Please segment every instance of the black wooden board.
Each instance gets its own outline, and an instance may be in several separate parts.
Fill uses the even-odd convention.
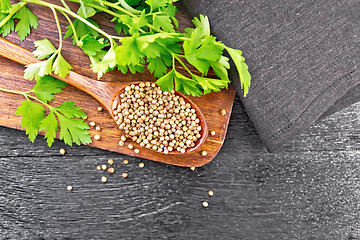
[[[32,145],[22,131],[0,127],[0,239],[226,239],[360,239],[360,127],[360,104],[356,104],[347,109],[330,116],[313,126],[286,147],[283,152],[271,154],[266,152],[238,99],[236,99],[225,143],[217,157],[209,164],[195,170],[167,165],[84,146],[68,147],[57,140],[52,148],[48,148],[45,141],[39,138]],[[116,172],[112,174],[97,171],[96,166],[105,162],[110,158],[114,159]],[[65,157],[59,154],[60,147],[68,151]],[[100,180],[103,174],[109,178],[105,185]],[[129,172],[129,177],[123,180],[121,172]],[[214,191],[214,197],[207,196],[208,189]],[[208,201],[209,208],[202,207],[202,201]],[[126,166],[121,163],[125,158],[131,162]],[[73,185],[73,192],[65,190],[68,185]],[[140,161],[146,164],[142,169],[137,166]]]

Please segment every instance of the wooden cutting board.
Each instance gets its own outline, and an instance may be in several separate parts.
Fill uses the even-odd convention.
[[[57,95],[50,105],[57,106],[63,102],[69,100],[74,101],[76,105],[81,106],[88,116],[87,122],[93,121],[102,129],[100,133],[96,132],[94,127],[90,129],[90,136],[97,134],[101,135],[101,141],[93,141],[90,146],[138,157],[185,167],[198,167],[212,160],[216,155],[220,149],[224,141],[235,95],[235,91],[230,85],[229,89],[199,97],[189,97],[200,109],[204,115],[210,131],[215,131],[215,136],[209,135],[205,143],[195,151],[184,154],[172,155],[167,155],[142,148],[137,155],[134,151],[127,148],[127,144],[122,147],[118,145],[120,138],[120,133],[116,124],[107,112],[97,110],[99,104],[95,99],[83,92],[69,85],[68,85],[61,94]],[[27,5],[39,18],[39,26],[37,30],[33,30],[30,36],[22,42],[18,39],[17,35],[13,33],[5,38],[6,39],[31,51],[35,49],[33,43],[34,41],[41,40],[46,36],[56,47],[58,44],[58,34],[51,10],[45,7],[29,4]],[[28,81],[23,79],[24,66],[0,57],[0,87],[5,88],[23,91],[31,89],[35,83],[34,81]],[[0,125],[21,130],[20,123],[20,117],[15,114],[17,108],[24,99],[21,95],[5,93],[0,91]],[[70,64],[74,67],[74,71],[91,78],[96,79],[96,75],[91,70],[89,66],[90,62],[86,55],[77,47],[73,46],[70,39],[66,39],[63,43],[63,47],[62,54]],[[131,74],[124,74],[115,70],[104,75],[100,81],[157,81],[148,70],[143,73]],[[111,18],[105,15],[98,15],[93,18],[107,33],[116,34],[111,23]],[[192,26],[190,18],[183,9],[179,6],[178,18],[180,23],[179,29],[182,30],[187,27]],[[63,33],[65,33],[67,24],[65,19],[60,17]],[[222,116],[220,113],[221,108],[226,110],[226,115]],[[69,6],[73,9],[77,8],[76,3]],[[207,152],[206,156],[200,155],[203,150]],[[180,72],[184,70],[179,67]],[[212,72],[212,77],[216,77]]]

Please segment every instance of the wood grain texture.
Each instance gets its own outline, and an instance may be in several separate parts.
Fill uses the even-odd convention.
[[[102,128],[100,141],[94,141],[90,146],[148,159],[186,167],[194,166],[196,167],[201,166],[212,160],[216,155],[222,146],[226,133],[235,94],[235,90],[231,87],[227,90],[209,94],[201,97],[189,97],[199,108],[205,117],[209,130],[215,130],[216,136],[209,136],[203,145],[191,152],[179,155],[166,155],[143,148],[132,142],[130,142],[142,151],[138,154],[127,148],[127,144],[122,147],[118,145],[121,134],[115,122],[112,120],[111,115],[104,111],[100,113],[96,110],[100,103],[109,108],[113,99],[113,94],[122,87],[124,82],[154,81],[155,80],[148,71],[142,74],[133,75],[129,74],[124,75],[117,71],[113,71],[107,74],[101,79],[106,83],[84,81],[84,77],[72,72],[70,78],[63,79],[88,92],[91,96],[87,95],[77,89],[70,86],[66,87],[63,93],[59,94],[52,103],[56,106],[67,100],[75,101],[77,105],[82,106],[88,117],[88,122],[93,121]],[[35,14],[39,16],[39,28],[32,33],[25,41],[19,42],[18,37],[14,34],[8,36],[7,39],[12,42],[29,50],[34,50],[33,41],[39,40],[47,37],[51,42],[56,43],[58,36],[52,14],[50,9],[36,6],[32,8]],[[23,79],[23,73],[24,67],[4,58],[0,58],[0,87],[19,90],[30,90],[34,83]],[[5,103],[0,107],[0,125],[13,128],[20,129],[20,118],[15,115],[16,107],[19,106],[23,99],[21,95],[16,95],[0,92],[0,100]],[[86,77],[96,79],[95,75],[89,68],[90,63],[86,56],[81,52],[79,48],[73,47],[70,40],[64,42],[64,45],[62,53],[65,57],[78,73]],[[113,33],[112,26],[107,16],[101,15],[96,18],[107,32]],[[180,26],[180,30],[191,25],[190,20],[184,12],[179,12]],[[10,58],[16,58],[24,64],[33,61],[31,54],[22,61],[20,59],[23,54],[8,53]],[[71,78],[75,79],[82,80],[84,84],[79,84],[71,81]],[[220,113],[221,108],[226,110],[226,115],[222,116]],[[200,155],[204,149],[209,153],[205,156]],[[63,28],[67,27],[65,20],[61,19]],[[90,132],[93,137],[96,134],[95,129],[91,129]],[[91,91],[86,90],[91,86],[98,86]],[[184,71],[180,67],[178,71]],[[96,97],[97,101],[90,96]],[[74,8],[77,5],[70,5]]]
[[[262,146],[237,97],[224,146],[212,162],[194,171],[88,147],[67,147],[57,139],[54,148],[49,149],[43,139],[36,140],[36,145],[28,142],[22,131],[0,127],[0,239],[225,239],[322,239],[360,239],[359,191],[360,187],[360,164],[359,133],[360,103],[327,118],[312,127],[287,146],[285,151],[274,154],[267,153]],[[114,159],[116,172],[112,174],[96,171],[95,166],[106,162],[108,158]],[[68,153],[62,157],[57,150],[63,146]],[[108,177],[108,183],[104,184],[99,179],[104,175]],[[208,209],[202,208],[201,201],[209,201]],[[121,176],[121,172],[129,172],[129,177],[125,180]],[[73,192],[66,191],[67,185],[73,185]],[[207,196],[208,190],[214,190],[214,197]],[[129,159],[129,165],[122,165],[122,159]],[[137,165],[140,161],[146,164],[141,170]]]

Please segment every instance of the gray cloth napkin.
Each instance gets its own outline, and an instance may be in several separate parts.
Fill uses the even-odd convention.
[[[360,100],[360,82],[358,69],[360,62],[360,0],[305,0],[301,1],[259,0],[246,1],[242,0],[184,0],[183,2],[192,17],[196,16],[201,13],[209,17],[213,34],[227,45],[242,50],[252,76],[252,85],[247,98],[241,98],[242,102],[262,141],[269,151],[280,150],[281,146],[290,141],[304,129],[320,119]],[[233,66],[230,75],[234,86],[240,96],[242,95],[236,70]]]

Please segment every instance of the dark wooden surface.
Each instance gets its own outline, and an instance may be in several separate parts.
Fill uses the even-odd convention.
[[[236,89],[230,87],[219,92],[215,92],[199,97],[189,97],[199,108],[205,117],[209,130],[216,130],[216,135],[207,137],[203,145],[193,151],[182,154],[170,154],[166,156],[162,153],[143,148],[138,154],[126,147],[130,143],[140,149],[140,145],[130,140],[127,141],[125,146],[118,146],[121,134],[115,122],[107,111],[97,112],[99,102],[89,95],[71,86],[67,86],[62,93],[57,95],[55,99],[51,104],[57,106],[68,100],[73,101],[84,109],[88,116],[87,122],[93,121],[102,128],[100,141],[93,141],[90,146],[162,162],[183,166],[202,166],[214,158],[222,146],[226,133]],[[58,38],[58,33],[51,10],[48,8],[29,6],[40,19],[38,29],[33,31],[31,35],[22,43],[14,32],[5,38],[10,41],[31,51],[34,50],[34,41],[46,38],[56,45]],[[96,82],[82,86],[84,90],[91,86],[94,94],[106,106],[111,105],[112,98],[103,96],[106,91],[110,97],[123,87],[122,82],[156,81],[148,70],[141,74],[122,74],[118,71],[112,71],[105,74],[101,79],[111,90],[107,91],[103,90],[104,84]],[[34,81],[23,80],[24,66],[0,56],[0,87],[17,90],[29,90],[33,87]],[[82,76],[97,79],[95,75],[89,67],[90,63],[88,57],[77,47],[73,47],[71,39],[65,39],[62,53],[73,67],[75,72],[83,74],[80,76],[71,72],[70,77],[79,80],[83,80]],[[16,108],[24,100],[24,96],[0,92],[0,102],[4,103],[0,110],[0,125],[13,128],[20,129],[20,117],[15,114]],[[23,53],[14,54],[11,50],[13,44],[6,44],[2,42],[0,48],[1,54],[22,64],[32,62],[34,57]],[[96,14],[97,22],[102,23],[102,27],[110,33],[114,33],[113,25],[105,14],[100,15]],[[179,30],[191,26],[190,18],[182,8],[177,15],[180,21]],[[68,24],[65,19],[60,17],[64,31]],[[89,135],[100,134],[92,127]],[[200,154],[205,148],[208,154],[204,157]],[[226,110],[225,117],[220,114],[221,108]],[[216,77],[212,71],[208,77]],[[77,9],[78,5],[72,4],[73,9]],[[180,65],[178,71],[184,71]],[[67,78],[68,83],[74,82]],[[4,53],[8,48],[9,52]]]
[[[195,170],[167,165],[85,146],[79,147],[68,147],[56,139],[53,149],[49,149],[43,139],[36,140],[35,144],[30,144],[23,131],[0,127],[0,239],[250,239],[360,239],[360,127],[360,104],[356,104],[323,120],[310,128],[285,147],[283,152],[271,154],[264,150],[237,97],[235,102],[227,136],[223,148],[212,162]],[[98,165],[106,162],[108,158],[114,159],[116,172],[112,175],[108,174],[108,183],[104,184],[100,179],[103,174],[94,168]],[[65,157],[59,154],[60,147],[68,151]],[[205,209],[201,206],[202,201],[209,201],[209,207]],[[120,177],[123,171],[130,173],[127,179]],[[208,190],[214,190],[214,197],[207,196]],[[131,162],[126,166],[121,163],[124,158]],[[73,192],[65,190],[68,185],[73,185]],[[141,169],[137,164],[142,161],[146,166]]]

